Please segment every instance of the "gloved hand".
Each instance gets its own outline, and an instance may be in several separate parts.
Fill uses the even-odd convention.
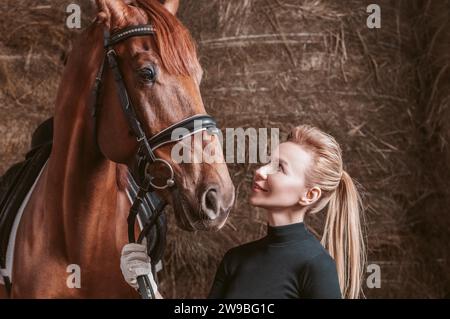
[[[156,295],[159,295],[157,286],[152,274],[151,269],[151,262],[150,258],[147,254],[147,250],[146,245],[140,244],[132,243],[124,246],[122,250],[121,256],[120,267],[125,280],[132,287],[137,290],[138,288],[137,277],[141,275],[145,275],[148,277],[154,291]]]

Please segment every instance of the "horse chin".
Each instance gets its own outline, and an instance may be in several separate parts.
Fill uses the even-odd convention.
[[[210,221],[206,220],[199,219],[194,221],[190,221],[186,220],[189,218],[181,218],[177,219],[177,226],[181,229],[191,232],[198,231],[206,231],[213,232],[218,231],[222,228],[224,223],[222,223],[219,225]]]
[[[189,209],[187,208],[185,203],[183,203],[178,211],[174,211],[177,225],[180,229],[191,232],[198,231],[213,231],[211,232],[217,231],[221,229],[225,223],[227,218],[221,218],[220,222],[208,220],[207,219],[197,218],[191,214]]]
[[[181,205],[177,205],[177,207],[174,207],[174,211],[176,223],[179,228],[186,231],[192,232],[198,230],[196,223],[193,219],[193,218],[190,214],[185,201],[183,198],[181,201]]]
[[[220,230],[224,225],[227,219],[229,212],[223,212],[220,217],[214,220],[207,219],[193,214],[190,212],[198,211],[198,207],[194,208],[183,194],[179,194],[176,198],[172,198],[172,206],[174,211],[176,223],[179,228],[183,230],[191,232],[198,231],[208,231],[212,232]],[[176,199],[179,202],[175,202]]]
[[[187,221],[187,219],[183,212],[182,212],[179,214],[176,213],[176,223],[179,228],[186,231],[192,232],[196,231],[196,229],[188,219]]]

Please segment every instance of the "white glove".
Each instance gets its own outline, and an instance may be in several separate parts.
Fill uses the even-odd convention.
[[[158,290],[158,289],[151,270],[151,262],[150,258],[147,254],[147,250],[146,245],[131,243],[133,244],[128,244],[123,247],[121,255],[120,267],[125,280],[130,286],[137,290],[138,288],[137,277],[143,275],[147,276],[156,295]]]

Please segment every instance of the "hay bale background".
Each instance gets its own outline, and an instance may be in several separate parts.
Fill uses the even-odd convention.
[[[334,135],[342,145],[347,171],[360,183],[366,209],[369,262],[380,264],[382,272],[382,288],[365,290],[367,297],[441,297],[449,294],[449,279],[444,267],[448,264],[448,243],[445,226],[449,219],[444,205],[447,193],[436,190],[441,174],[429,174],[430,166],[439,163],[441,173],[448,172],[448,160],[424,156],[431,147],[438,156],[450,138],[448,123],[436,120],[448,115],[448,82],[438,81],[438,96],[432,85],[439,76],[448,80],[448,73],[438,72],[448,66],[448,50],[442,55],[448,22],[442,14],[447,1],[439,9],[430,1],[377,1],[382,9],[382,29],[372,31],[366,27],[368,1],[347,1],[344,8],[341,1],[277,0],[182,0],[179,15],[198,42],[199,53],[205,74],[202,86],[203,96],[207,110],[217,118],[221,127],[280,127],[283,139],[291,126],[303,123],[316,125]],[[64,58],[70,49],[71,40],[78,32],[64,28],[65,8],[71,1],[6,0],[1,2],[0,41],[0,135],[0,173],[14,162],[21,159],[28,146],[30,134],[39,122],[51,114]],[[236,207],[225,227],[218,233],[187,233],[170,226],[161,289],[166,297],[206,297],[218,263],[225,251],[231,247],[263,236],[265,228],[263,212],[246,204],[254,165],[229,165],[237,193]],[[84,14],[83,27],[87,24],[93,14],[88,0],[80,0]],[[320,235],[324,215],[306,221]],[[437,61],[432,70],[426,68],[427,61]],[[441,30],[436,37],[432,38],[433,30]],[[437,227],[433,220],[444,220]],[[433,107],[441,112],[428,111]]]
[[[420,89],[418,100],[421,106],[419,118],[423,119],[421,130],[421,140],[424,147],[420,155],[422,166],[421,178],[420,182],[426,191],[422,194],[423,200],[419,202],[414,213],[414,217],[421,222],[414,225],[413,230],[417,237],[423,239],[418,241],[419,253],[422,258],[428,261],[428,271],[436,273],[437,279],[443,280],[440,284],[446,297],[450,298],[450,280],[448,275],[440,276],[442,272],[450,268],[450,250],[448,246],[441,243],[448,243],[450,239],[450,220],[448,216],[450,204],[450,106],[450,1],[424,1],[421,15],[416,19],[416,23],[422,31],[417,34],[418,52],[418,81]]]
[[[6,0],[0,2],[0,11],[2,15],[0,22],[1,37],[0,42],[0,108],[1,112],[0,127],[0,173],[2,173],[14,162],[20,161],[29,146],[32,132],[40,122],[50,116],[53,112],[55,99],[65,56],[71,48],[71,41],[77,32],[70,32],[65,26],[66,15],[65,10],[66,6],[74,1],[58,1],[56,5],[54,1],[18,1]]]

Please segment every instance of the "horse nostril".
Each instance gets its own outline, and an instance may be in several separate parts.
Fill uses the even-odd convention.
[[[212,220],[218,217],[219,213],[219,200],[217,191],[215,188],[211,188],[205,192],[202,199],[202,208],[204,212],[208,217]]]

